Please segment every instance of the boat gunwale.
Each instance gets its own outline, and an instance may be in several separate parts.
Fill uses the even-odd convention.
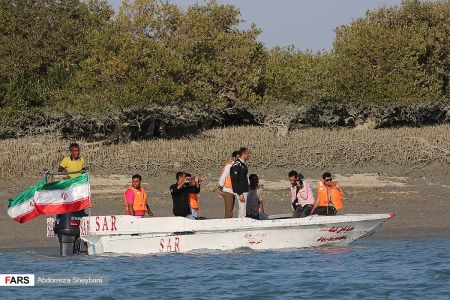
[[[106,231],[97,231],[89,230],[87,235],[81,235],[82,237],[97,236],[111,236],[133,235],[137,236],[148,235],[155,237],[171,236],[184,235],[183,232],[192,232],[192,234],[208,234],[219,233],[238,232],[288,229],[315,226],[324,227],[329,226],[333,226],[338,224],[371,221],[381,221],[380,225],[387,220],[392,218],[392,214],[387,213],[383,214],[351,214],[331,216],[316,216],[308,218],[273,219],[265,220],[257,220],[246,218],[246,221],[252,222],[239,227],[235,225],[242,225],[240,219],[235,218],[230,220],[238,220],[231,224],[214,224],[212,228],[203,228],[199,227],[188,230],[182,230],[176,231],[172,230],[162,231],[153,231],[121,230],[120,232]],[[180,220],[191,222],[196,225],[202,222],[214,220],[228,220],[226,219],[218,219],[192,220],[181,217],[157,217],[160,218],[176,218]],[[364,216],[364,219],[343,219],[342,216],[353,217]],[[225,228],[225,225],[232,225],[232,227]],[[96,216],[91,216],[86,218],[98,217]],[[144,220],[151,220],[149,217]],[[106,216],[97,216],[101,218]],[[180,224],[181,228],[184,224]],[[137,219],[141,221],[143,219]],[[312,220],[315,222],[310,222]]]

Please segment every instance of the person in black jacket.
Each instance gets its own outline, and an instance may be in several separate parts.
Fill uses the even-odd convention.
[[[177,183],[170,186],[170,190],[173,202],[173,212],[174,216],[186,217],[190,219],[195,219],[195,217],[191,215],[191,210],[189,204],[189,194],[192,193],[196,194],[200,193],[200,182],[194,178],[187,176],[187,173],[181,172],[177,172],[176,177]]]
[[[233,165],[230,169],[230,174],[232,185],[233,191],[235,195],[238,200],[239,206],[238,218],[242,218],[246,217],[246,202],[249,189],[248,173],[247,162],[250,156],[250,152],[248,148],[242,147],[239,151],[239,159],[236,160]]]

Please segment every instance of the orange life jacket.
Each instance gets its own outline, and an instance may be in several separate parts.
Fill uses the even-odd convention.
[[[128,213],[128,208],[127,201],[125,195],[128,190],[132,190],[134,193],[134,195],[133,210],[138,211],[143,211],[147,210],[147,194],[145,190],[141,187],[139,190],[135,189],[131,186],[130,186],[125,190],[124,195],[125,204],[127,215],[129,212]]]
[[[227,175],[225,180],[224,185],[223,187],[226,188],[230,188],[231,190],[232,186],[230,173],[227,174],[229,175]],[[222,172],[222,173],[224,172],[226,167],[230,165],[233,165],[234,162],[232,161],[228,161],[224,166]]]
[[[199,210],[197,209],[199,209],[198,195],[194,193],[189,193],[188,197],[190,208]]]
[[[331,182],[330,191],[330,195],[331,201],[335,209],[338,210],[342,209],[343,205],[342,196],[338,189],[336,188],[336,184],[333,182]],[[327,190],[327,186],[325,185],[324,181],[319,181],[318,186],[317,197],[319,201],[319,206],[329,206],[329,202]]]

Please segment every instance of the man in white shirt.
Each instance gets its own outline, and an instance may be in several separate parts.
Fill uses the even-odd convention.
[[[227,161],[223,168],[221,176],[218,183],[219,185],[219,195],[224,198],[225,208],[225,218],[233,218],[233,210],[235,202],[235,198],[233,192],[230,174],[230,169],[233,164],[239,157],[239,152],[235,150],[232,154],[232,158]]]

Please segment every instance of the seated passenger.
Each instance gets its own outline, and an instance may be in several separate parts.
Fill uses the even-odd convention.
[[[146,211],[150,217],[154,217],[154,215],[150,209],[148,205],[147,198],[147,194],[145,190],[141,186],[142,177],[137,174],[132,176],[132,184],[128,187],[124,193],[124,197],[126,210],[126,215],[130,215],[144,217]]]
[[[186,173],[182,172],[177,172],[176,177],[177,183],[170,186],[170,190],[173,202],[173,212],[174,216],[186,217],[190,219],[196,219],[192,214],[189,202],[189,194],[196,194],[200,193],[200,183],[198,180],[197,182],[190,177],[188,177]]]
[[[293,210],[294,210],[293,217],[297,218],[301,217],[305,217],[310,215],[312,208],[315,202],[313,193],[309,183],[303,179],[303,175],[298,173],[295,171],[290,171],[288,174],[289,180],[291,184],[291,198]]]
[[[249,177],[249,189],[247,197],[246,212],[246,217],[255,219],[264,220],[268,219],[268,218],[264,211],[264,207],[261,196],[261,189],[259,185],[259,177],[255,174],[251,174]]]
[[[322,175],[323,180],[318,182],[318,187],[317,198],[312,209],[311,214],[326,215],[335,215],[343,206],[343,199],[347,196],[341,187],[338,182],[332,182],[331,173],[327,172]]]

